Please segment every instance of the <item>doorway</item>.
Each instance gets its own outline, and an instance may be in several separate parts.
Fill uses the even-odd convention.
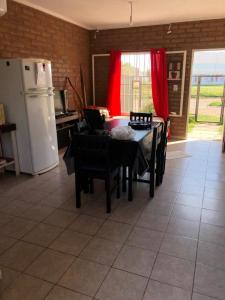
[[[191,139],[216,140],[221,140],[223,133],[224,114],[225,96],[225,50],[196,50],[193,54],[192,68],[189,111],[188,130],[188,138]]]

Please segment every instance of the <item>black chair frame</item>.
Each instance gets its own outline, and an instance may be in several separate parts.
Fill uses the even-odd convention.
[[[156,184],[157,186],[161,184],[162,184],[163,180],[164,172],[165,174],[166,159],[167,145],[169,132],[170,126],[170,120],[168,117],[167,119],[164,123],[160,123],[164,126],[163,127],[161,138],[161,141],[159,146],[157,150],[157,167],[156,174],[157,172]]]
[[[121,197],[120,196],[120,167],[113,164],[110,153],[110,143],[111,137],[107,136],[99,135],[92,135],[78,134],[74,135],[73,142],[74,155],[75,173],[76,202],[76,207],[79,208],[81,207],[81,191],[84,190],[85,192],[84,186],[85,186],[84,182],[89,185],[90,191],[92,193],[94,192],[93,179],[102,179],[105,181],[106,197],[106,212],[109,213],[111,212],[111,195],[115,188],[117,188],[117,198]],[[116,178],[116,184],[112,185],[112,181]]]
[[[141,121],[147,123],[152,123],[152,117],[153,117],[152,113],[146,113],[134,112],[130,112],[130,121]]]
[[[159,123],[153,127],[153,131],[152,144],[150,159],[148,163],[149,163],[149,167],[147,171],[150,175],[150,179],[149,180],[138,177],[136,173],[132,174],[132,169],[128,167],[128,177],[126,177],[126,167],[123,167],[123,190],[125,193],[126,189],[125,180],[128,179],[128,189],[130,190],[132,187],[132,180],[138,182],[146,183],[149,184],[149,194],[151,198],[153,198],[155,193],[156,181],[156,154],[157,148],[160,143],[160,138],[161,140],[160,133],[160,128],[161,124]],[[129,191],[129,194],[131,194],[131,191]],[[132,201],[132,198],[128,200]]]
[[[104,117],[102,117],[99,110],[95,109],[83,109],[83,114],[90,132],[94,132],[96,130],[100,130],[104,129],[104,121],[105,123]]]

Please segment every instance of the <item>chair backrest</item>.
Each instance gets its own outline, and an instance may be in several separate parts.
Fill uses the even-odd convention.
[[[162,144],[164,132],[164,124],[162,123],[158,123],[157,130],[156,144],[156,148],[158,148],[158,146]]]
[[[78,171],[84,167],[91,169],[98,167],[104,168],[106,170],[110,168],[110,144],[111,138],[110,136],[98,135],[75,134],[73,138],[73,147],[75,166],[75,172]]]
[[[151,160],[154,159],[155,159],[155,158],[157,147],[159,143],[161,138],[159,137],[160,135],[160,124],[156,124],[153,128],[153,136],[152,143],[151,156]]]
[[[100,129],[104,129],[104,121],[101,115],[99,110],[95,109],[83,109],[84,117],[88,126],[90,127],[88,128],[92,131]]]
[[[168,117],[164,124],[164,127],[162,137],[163,147],[165,148],[167,144],[169,134],[170,126],[170,120]]]
[[[130,121],[140,121],[148,123],[151,123],[152,121],[152,113],[148,113],[134,112],[130,112]]]
[[[81,120],[78,120],[75,124],[75,134],[80,133],[87,131],[88,131],[88,126],[85,119]]]

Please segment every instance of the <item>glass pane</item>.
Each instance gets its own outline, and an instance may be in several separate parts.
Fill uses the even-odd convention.
[[[139,112],[152,112],[153,110],[152,98],[151,83],[151,74],[150,70],[151,66],[150,61],[150,54],[146,53],[133,53],[131,54],[123,54],[122,57],[121,80],[121,109],[122,113],[130,113],[130,111]]]
[[[224,80],[225,79],[221,77],[216,79],[217,78],[209,77],[203,77],[201,83],[200,89],[199,106],[198,117],[198,121],[205,122],[220,122],[221,114],[221,108],[223,104],[222,102],[223,98]]]

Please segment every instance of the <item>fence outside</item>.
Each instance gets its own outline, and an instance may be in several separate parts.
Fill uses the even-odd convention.
[[[190,108],[190,115],[194,116],[196,122],[215,123],[223,124],[224,115],[225,95],[225,75],[196,75],[192,77],[191,101]]]

